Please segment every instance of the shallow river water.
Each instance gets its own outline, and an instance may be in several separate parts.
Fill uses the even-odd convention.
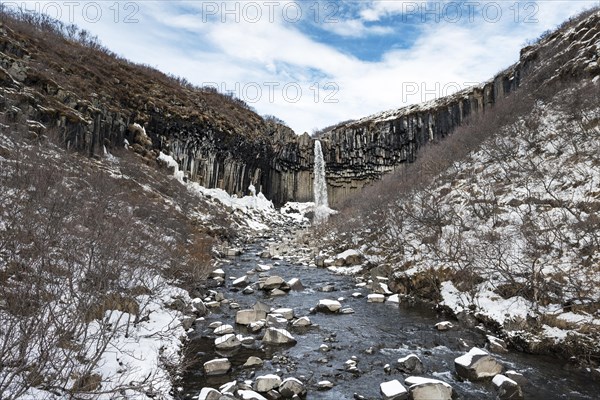
[[[199,361],[182,380],[183,398],[193,398],[205,386],[218,388],[221,384],[235,380],[243,380],[271,373],[279,373],[283,378],[294,377],[301,379],[308,389],[308,399],[352,400],[355,393],[370,399],[381,399],[378,386],[381,382],[397,379],[402,383],[405,376],[394,368],[397,359],[413,353],[420,357],[425,367],[424,376],[440,379],[451,384],[458,399],[496,399],[495,391],[491,383],[473,383],[460,381],[454,373],[454,359],[468,351],[471,346],[484,347],[485,335],[479,331],[460,328],[444,332],[435,331],[434,325],[444,319],[429,306],[366,303],[367,288],[357,288],[353,277],[336,275],[325,269],[312,268],[292,261],[259,259],[258,255],[264,250],[265,241],[247,246],[241,256],[233,259],[221,268],[227,273],[225,286],[212,289],[220,291],[232,302],[238,303],[242,309],[251,308],[257,300],[275,308],[293,308],[296,316],[309,316],[314,326],[300,330],[288,328],[297,340],[297,345],[282,347],[263,347],[260,339],[264,331],[254,335],[257,339],[254,345],[242,348],[233,354],[226,354],[234,366],[228,375],[207,378],[202,371],[202,363],[220,357],[214,350],[214,335],[208,325],[216,320],[234,326],[236,333],[249,334],[246,328],[235,324],[235,311],[226,305],[213,309],[204,322],[196,325],[187,350],[197,355]],[[526,399],[600,399],[600,383],[592,381],[588,375],[569,369],[565,361],[550,357],[529,355],[510,350],[509,354],[493,354],[505,367],[522,373],[530,382],[522,387]],[[256,267],[257,263],[272,265],[269,275],[278,275],[286,279],[299,278],[305,287],[304,291],[291,291],[282,297],[270,297],[258,289],[254,294],[246,295],[231,286],[231,277],[240,277]],[[342,306],[353,308],[355,314],[310,314],[310,310],[321,299],[334,299],[343,297]],[[240,367],[252,354],[265,360],[264,366],[254,372]],[[354,355],[358,358],[358,374],[344,371],[344,363]],[[316,383],[327,379],[335,384],[333,389],[326,391],[316,390]],[[328,284],[334,285],[336,290],[328,293],[318,290]],[[318,347],[325,343],[332,349],[328,352],[321,352]],[[352,292],[363,292],[364,298],[352,298]],[[391,364],[391,374],[384,371],[384,364]],[[253,283],[259,278],[257,274],[248,276]]]

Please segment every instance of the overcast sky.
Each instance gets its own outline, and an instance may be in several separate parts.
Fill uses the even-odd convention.
[[[41,11],[79,25],[97,35],[105,46],[134,62],[147,64],[160,70],[184,77],[195,84],[218,87],[220,91],[233,93],[244,100],[261,115],[272,114],[283,120],[298,133],[307,132],[349,119],[356,119],[377,112],[431,99],[486,80],[518,60],[519,49],[548,29],[553,29],[563,21],[583,10],[600,4],[600,0],[493,1],[314,1],[137,1],[125,2],[103,1],[62,1],[12,2],[1,0],[8,6],[16,4]]]

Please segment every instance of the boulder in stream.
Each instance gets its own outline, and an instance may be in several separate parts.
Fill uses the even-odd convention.
[[[212,376],[223,375],[227,373],[231,367],[231,362],[226,358],[218,358],[220,359],[215,359],[204,363],[203,367],[205,372],[207,376]]]
[[[503,366],[491,356],[490,356],[488,352],[480,348],[474,347],[466,354],[455,359],[455,366],[457,374],[461,377],[468,380],[475,381],[494,377],[494,376],[503,372]]]
[[[299,380],[295,378],[291,377],[286,379],[280,384],[279,388],[279,392],[283,397],[287,399],[296,396],[302,396],[306,393],[306,389],[303,383]]]
[[[266,331],[262,341],[266,344],[280,345],[281,344],[295,344],[296,340],[287,330],[283,329],[274,328],[270,327]]]
[[[281,378],[277,375],[271,374],[267,374],[269,375],[265,375],[257,377],[254,385],[254,389],[258,392],[265,393],[271,390],[279,387],[282,382]]]
[[[341,303],[335,300],[323,299],[324,300],[320,300],[317,306],[317,311],[326,312],[334,312],[332,313],[338,312],[341,308]]]
[[[380,384],[380,391],[382,395],[384,400],[404,400],[408,399],[409,393],[407,389],[397,380],[391,380],[393,381],[384,382]]]
[[[397,367],[401,372],[409,374],[421,374],[424,372],[424,368],[423,364],[421,360],[416,354],[411,354],[407,356],[399,359],[398,358],[398,363]]]
[[[519,384],[515,381],[502,374],[498,374],[493,378],[492,382],[498,392],[498,396],[500,400],[523,400],[523,393],[521,388]]]
[[[453,391],[452,386],[447,383],[440,380],[418,377],[412,377],[412,376],[405,379],[405,384],[409,386],[409,392],[412,400],[452,400],[452,395]]]
[[[245,310],[241,310],[237,311],[236,316],[236,324],[243,325],[250,325],[250,324],[266,318],[267,314],[264,310],[248,309]]]
[[[226,334],[215,339],[215,347],[219,350],[231,350],[239,348],[241,346],[241,342],[238,339],[234,334]]]

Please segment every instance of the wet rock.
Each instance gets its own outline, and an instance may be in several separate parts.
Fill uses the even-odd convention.
[[[249,280],[247,276],[245,275],[241,277],[236,279],[232,282],[232,286],[237,287],[244,287],[248,285],[249,284]]]
[[[437,329],[439,331],[447,331],[453,328],[453,324],[451,322],[447,321],[443,321],[436,324],[435,325],[435,329]]]
[[[289,321],[281,316],[282,315],[276,314],[269,314],[268,316],[267,314],[266,325],[269,327],[279,328],[283,328],[287,327],[288,322]]]
[[[364,297],[364,295],[362,293],[358,292],[354,292],[353,294],[352,292],[352,297],[357,298]]]
[[[343,314],[351,314],[355,313],[354,309],[353,309],[349,307],[341,309],[340,313]]]
[[[292,320],[294,317],[294,310],[290,308],[279,308],[272,311],[273,314],[279,314],[284,318],[287,320]]]
[[[367,301],[370,303],[383,303],[385,300],[385,296],[382,294],[369,294],[367,297]]]
[[[251,345],[255,342],[255,338],[251,336],[244,336],[240,334],[239,334],[235,336],[240,342],[242,345],[246,345],[247,346]]]
[[[241,308],[239,304],[237,303],[230,303],[230,309],[235,310],[237,310]]]
[[[384,400],[404,400],[408,399],[409,394],[407,389],[397,380],[391,380],[393,381],[384,382],[380,384],[380,391],[382,395]]]
[[[231,334],[227,334],[227,335],[222,336],[215,339],[215,347],[220,350],[231,350],[239,348],[241,346],[241,342],[237,339],[235,335]]]
[[[516,382],[521,386],[525,386],[530,382],[524,376],[524,375],[518,372],[513,370],[509,370],[504,373],[505,376],[511,379]]]
[[[220,392],[224,395],[226,394],[233,395],[238,390],[238,386],[236,381],[232,381],[224,384],[219,387]]]
[[[262,285],[263,290],[270,290],[277,289],[285,282],[284,279],[279,276],[269,276]]]
[[[274,297],[282,296],[286,295],[286,292],[280,289],[273,289],[272,291],[271,289],[270,295]]]
[[[255,271],[260,273],[261,272],[266,272],[271,270],[273,268],[269,265],[263,264],[257,264]]]
[[[221,303],[218,301],[210,301],[204,304],[208,308],[217,308],[221,306]]]
[[[452,400],[453,388],[447,383],[439,380],[419,377],[409,377],[405,379],[405,384],[409,386],[409,392],[412,400]]]
[[[289,285],[290,290],[299,291],[305,290],[304,289],[304,287],[299,278],[291,278],[287,283],[288,287]]]
[[[457,374],[463,378],[474,381],[492,377],[503,372],[503,366],[499,363],[484,350],[474,347],[466,354],[455,359],[455,366]]]
[[[319,290],[322,292],[326,292],[326,293],[335,291],[336,290],[334,285],[326,285]]]
[[[245,310],[241,310],[237,311],[236,316],[236,324],[243,325],[250,325],[250,324],[266,318],[266,312],[262,310],[247,309]]]
[[[287,378],[280,384],[279,389],[279,393],[285,398],[291,398],[295,396],[302,396],[306,393],[306,389],[303,383],[299,380],[295,378]]]
[[[247,360],[243,365],[244,368],[259,368],[263,366],[263,361],[261,358],[254,356],[250,356]]]
[[[219,321],[215,321],[208,325],[208,328],[215,329],[224,324],[222,323],[224,322]]]
[[[254,322],[249,324],[248,327],[251,332],[254,333],[258,332],[264,328],[266,323],[264,320],[259,320],[261,321]]]
[[[488,343],[488,347],[491,352],[498,353],[507,353],[508,351],[507,345],[505,341],[499,338],[489,335],[487,337]]]
[[[390,374],[391,372],[391,368],[390,364],[385,364],[383,368],[383,369],[386,374]]]
[[[523,400],[523,393],[521,388],[519,384],[515,381],[511,379],[504,375],[498,374],[493,378],[492,382],[498,392],[498,396],[500,400]]]
[[[333,313],[337,312],[341,309],[341,305],[338,301],[326,299],[322,299],[324,300],[320,300],[317,306],[317,311],[326,312],[333,312]]]
[[[267,398],[256,392],[251,390],[239,390],[238,393],[238,397],[243,400],[268,400]]]
[[[219,277],[220,278],[224,278],[225,276],[225,272],[222,270],[224,269],[217,269],[213,271],[212,271],[209,276],[211,278],[215,278]]]
[[[317,384],[317,389],[322,390],[329,390],[333,388],[334,386],[335,385],[331,382],[327,380],[322,380],[324,381],[319,381]]]
[[[212,388],[202,388],[198,396],[198,400],[217,400],[221,397],[221,393],[217,390]]]
[[[203,367],[205,372],[207,376],[212,376],[223,375],[227,373],[231,367],[230,361],[226,358],[218,358],[220,359],[215,359],[204,363]]]
[[[192,305],[195,310],[196,310],[196,314],[199,316],[205,316],[207,313],[207,308],[204,302],[199,298],[194,298],[192,301]]]
[[[305,316],[299,318],[292,323],[292,326],[297,327],[304,327],[309,326],[312,324],[309,318]]]
[[[219,325],[214,331],[215,334],[218,335],[232,334],[234,331],[234,330],[233,326],[229,325]]]
[[[253,294],[255,291],[253,287],[251,286],[246,286],[242,291],[243,294],[248,295]]]
[[[401,372],[409,374],[422,374],[424,371],[424,367],[422,362],[418,356],[414,354],[407,355],[409,356],[398,359],[398,363],[397,367]]]
[[[281,378],[278,375],[271,374],[265,375],[257,377],[254,385],[254,389],[258,392],[265,393],[271,390],[279,387],[282,382]]]
[[[268,399],[269,400],[279,400],[283,398],[283,397],[278,391],[273,389],[266,393],[265,395]]]
[[[268,328],[262,340],[266,344],[276,344],[274,345],[283,344],[295,344],[296,340],[287,330],[283,329],[272,328]]]
[[[252,309],[262,311],[266,312],[265,313],[265,315],[269,313],[271,308],[266,304],[262,302],[258,301],[253,305]]]
[[[330,347],[328,345],[324,344],[322,344],[321,346],[320,344],[319,350],[323,352],[327,352],[330,351]]]
[[[225,256],[228,257],[235,257],[241,254],[241,250],[237,248],[227,248],[225,251]]]

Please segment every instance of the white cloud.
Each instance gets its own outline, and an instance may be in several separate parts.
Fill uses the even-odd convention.
[[[234,90],[261,114],[273,114],[284,120],[298,133],[391,108],[445,94],[452,87],[485,80],[517,60],[520,48],[527,39],[533,39],[582,8],[599,2],[595,1],[564,1],[540,2],[536,13],[537,23],[514,23],[507,8],[514,3],[504,4],[506,17],[495,23],[478,20],[468,23],[454,23],[422,24],[418,26],[418,35],[410,48],[385,50],[377,61],[364,61],[337,48],[332,44],[322,43],[301,30],[299,24],[287,23],[281,13],[275,13],[273,22],[269,21],[268,11],[264,11],[263,18],[254,23],[242,18],[239,23],[223,23],[214,17],[210,22],[201,15],[201,2],[177,3],[186,7],[174,7],[172,2],[141,2],[136,24],[115,23],[110,17],[93,24],[79,18],[77,23],[97,34],[106,46],[136,62],[148,64],[167,72],[182,76],[197,84],[212,82],[227,90]],[[337,34],[352,37],[355,31],[365,35],[371,27],[363,21],[376,21],[387,15],[403,11],[403,1],[369,2],[361,11],[362,20],[340,20],[339,27],[327,28],[337,30]],[[324,91],[323,84],[336,83],[340,90],[335,95]],[[382,31],[381,40],[389,40],[390,46],[396,38],[390,32]],[[420,93],[407,97],[407,89],[413,90],[416,86]],[[112,3],[102,3],[109,17]],[[302,95],[294,102],[295,90],[299,87]],[[262,92],[257,102],[253,102],[258,87]],[[391,27],[381,25],[385,30]]]

